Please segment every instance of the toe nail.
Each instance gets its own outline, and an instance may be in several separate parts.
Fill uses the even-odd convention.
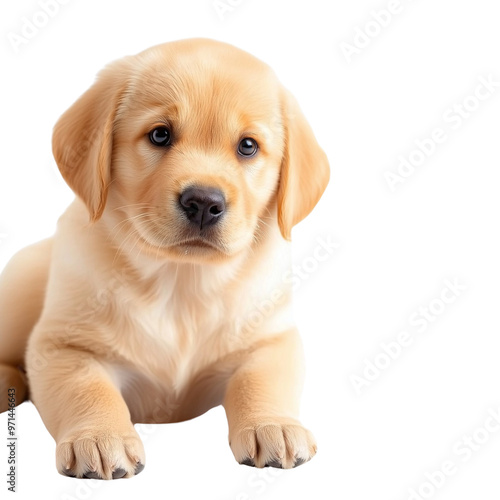
[[[139,474],[144,469],[145,465],[140,462],[139,461],[135,468],[135,475]]]
[[[265,467],[269,467],[278,468],[282,469],[283,468],[281,462],[277,460],[274,460],[267,463],[266,463]]]
[[[85,478],[92,479],[102,479],[96,471],[88,471],[86,472],[85,472],[83,477]]]
[[[126,474],[126,470],[121,468],[118,468],[113,471],[112,476],[113,479],[118,479],[123,478]]]
[[[239,463],[242,465],[250,466],[251,467],[255,467],[255,465],[254,461],[250,458],[246,458],[246,459]]]
[[[307,462],[307,460],[302,458],[297,458],[295,462],[294,467],[297,467]]]

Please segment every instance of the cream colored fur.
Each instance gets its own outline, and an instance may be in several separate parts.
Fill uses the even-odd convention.
[[[290,468],[308,460],[317,452],[313,436],[297,421],[304,365],[301,344],[290,313],[291,285],[282,279],[289,267],[289,239],[292,226],[306,216],[317,203],[328,181],[328,163],[295,101],[265,64],[232,46],[208,40],[189,40],[162,45],[109,65],[94,84],[63,116],[54,130],[54,154],[62,174],[78,197],[59,220],[55,237],[18,252],[0,276],[0,411],[6,410],[7,387],[16,387],[19,404],[29,394],[57,445],[57,469],[65,475],[108,478],[131,477],[145,465],[144,449],[133,424],[139,422],[174,422],[192,418],[222,403],[228,417],[230,446],[239,463]],[[178,207],[179,193],[192,183],[218,187],[227,198],[227,215],[201,246],[193,242],[188,224]],[[151,144],[146,134],[160,123],[172,128],[174,140],[170,149],[161,150]],[[238,140],[249,135],[259,143],[259,154],[249,160],[236,155]]]

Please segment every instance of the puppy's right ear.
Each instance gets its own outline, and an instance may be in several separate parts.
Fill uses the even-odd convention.
[[[126,85],[129,68],[128,59],[123,59],[111,64],[102,70],[93,86],[80,97],[61,117],[54,128],[52,143],[53,153],[60,172],[69,186],[85,203],[89,211],[91,221],[97,221],[101,216],[106,203],[108,186],[110,182],[114,124],[116,112]]]

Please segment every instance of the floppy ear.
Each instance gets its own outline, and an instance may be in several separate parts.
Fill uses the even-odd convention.
[[[285,136],[285,146],[277,197],[278,205],[278,221],[281,233],[285,239],[290,240],[292,227],[298,223],[310,213],[321,197],[328,183],[330,174],[329,165],[326,155],[317,142],[313,132],[294,97],[285,89],[283,105]]]
[[[54,128],[52,143],[54,157],[64,179],[71,188],[87,205],[92,223],[101,217],[106,203],[107,191],[111,174],[111,161],[113,141],[113,129],[116,110],[125,86],[127,74],[127,63],[121,59],[102,70],[93,86],[80,97],[60,118]]]

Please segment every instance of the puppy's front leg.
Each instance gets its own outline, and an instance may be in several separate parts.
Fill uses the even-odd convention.
[[[45,424],[57,443],[56,462],[60,474],[78,477],[113,479],[132,476],[141,471],[145,463],[144,451],[142,443],[130,419],[129,410],[119,391],[105,367],[88,352],[64,347],[48,347],[48,341],[42,339],[30,343],[27,354],[27,364],[32,398]]]
[[[242,464],[260,467],[270,466],[281,468],[292,468],[311,459],[316,454],[316,445],[313,435],[297,421],[303,374],[303,358],[301,341],[296,331],[288,331],[273,338],[257,349],[251,352],[246,360],[233,375],[227,385],[224,404],[228,420],[230,445],[237,461]]]

